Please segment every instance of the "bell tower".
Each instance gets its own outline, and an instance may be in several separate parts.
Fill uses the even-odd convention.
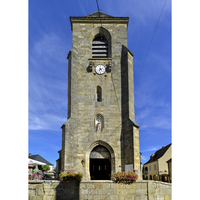
[[[137,173],[139,178],[141,177],[140,170],[139,132],[139,125],[135,122],[133,72],[133,55],[127,47],[127,30],[129,17],[115,17],[99,12],[97,12],[83,17],[70,17],[71,27],[73,33],[72,38],[72,48],[69,52],[68,57],[68,119],[62,126],[62,149],[60,152],[60,172],[67,171],[81,171],[84,175],[84,180],[108,180],[112,179],[112,174],[118,171],[126,171],[133,170]]]

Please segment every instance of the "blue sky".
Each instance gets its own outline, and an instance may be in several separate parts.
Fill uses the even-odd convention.
[[[1,159],[3,163],[0,167],[2,172],[21,173],[18,179],[21,183],[12,188],[13,193],[20,195],[21,199],[28,199],[27,168],[27,153],[39,154],[54,164],[58,156],[57,151],[61,149],[61,131],[60,127],[67,118],[67,63],[66,56],[71,47],[71,34],[69,16],[83,16],[97,11],[95,0],[85,1],[60,1],[33,0],[29,2],[30,9],[28,9],[28,1],[11,1],[0,1],[0,18],[1,28],[0,47],[1,53],[0,66],[0,88],[1,96],[0,100],[1,128]],[[199,87],[200,83],[199,74],[200,59],[199,58],[200,34],[199,21],[200,17],[199,6],[199,1],[195,0],[185,1],[172,1],[172,75],[169,66],[171,52],[170,43],[170,16],[171,12],[169,0],[167,0],[147,57],[146,54],[158,20],[164,1],[160,0],[123,1],[99,0],[99,5],[103,12],[115,16],[130,16],[128,31],[128,46],[134,54],[135,92],[135,99],[136,121],[140,126],[140,149],[142,153],[143,164],[152,153],[162,146],[171,142],[170,120],[172,114],[173,168],[173,199],[198,199],[198,179],[193,169],[199,158],[199,123],[200,103]],[[6,195],[10,193],[8,173],[2,173],[2,180],[7,183],[2,191]],[[172,95],[170,91],[170,75],[172,76]],[[146,56],[146,60],[140,76],[139,76],[142,66]],[[184,184],[187,179],[194,184]],[[168,99],[172,96],[172,113],[171,112],[171,101]],[[21,192],[23,184],[24,192]],[[140,77],[137,83],[137,76]]]
[[[62,140],[62,132],[60,127],[67,119],[67,80],[68,62],[66,58],[69,51],[72,47],[72,33],[69,18],[71,16],[84,16],[93,13],[97,11],[96,0],[87,0],[59,1],[35,0],[29,2],[29,83],[28,87],[29,93],[29,153],[41,155],[55,166],[58,156],[58,152],[61,148]],[[163,10],[164,0],[143,0],[139,1],[127,0],[99,0],[99,5],[101,12],[118,17],[129,17],[128,33],[128,47],[134,54],[135,111],[135,117],[136,121],[140,126],[140,150],[142,154],[142,163],[147,162],[151,154],[162,147],[171,143],[171,1],[167,0]],[[162,16],[160,15],[163,8]]]

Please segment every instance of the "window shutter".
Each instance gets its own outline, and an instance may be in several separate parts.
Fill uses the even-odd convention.
[[[92,57],[95,58],[107,58],[108,56],[108,43],[106,39],[103,35],[99,35],[101,36],[98,36],[93,40],[92,45]]]

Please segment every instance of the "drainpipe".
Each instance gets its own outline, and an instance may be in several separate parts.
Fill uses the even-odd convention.
[[[160,178],[159,169],[159,163],[157,159],[157,163],[158,175],[158,182]]]

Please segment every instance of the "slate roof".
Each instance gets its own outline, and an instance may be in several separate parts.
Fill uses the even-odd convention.
[[[155,155],[150,158],[149,161],[144,164],[144,165],[158,160],[158,159],[162,157],[172,144],[170,144],[162,148],[155,152]]]
[[[39,161],[45,163],[47,164],[45,165],[52,165],[53,167],[53,164],[52,164],[46,160],[41,156],[38,154],[34,155],[29,156],[30,159],[35,159],[33,160]]]
[[[108,15],[106,14],[101,12],[99,13],[99,12],[95,12],[95,13],[90,14],[83,17],[99,17],[99,15],[100,13],[100,17],[104,18],[104,17],[108,18],[109,16],[109,18],[114,16]]]

